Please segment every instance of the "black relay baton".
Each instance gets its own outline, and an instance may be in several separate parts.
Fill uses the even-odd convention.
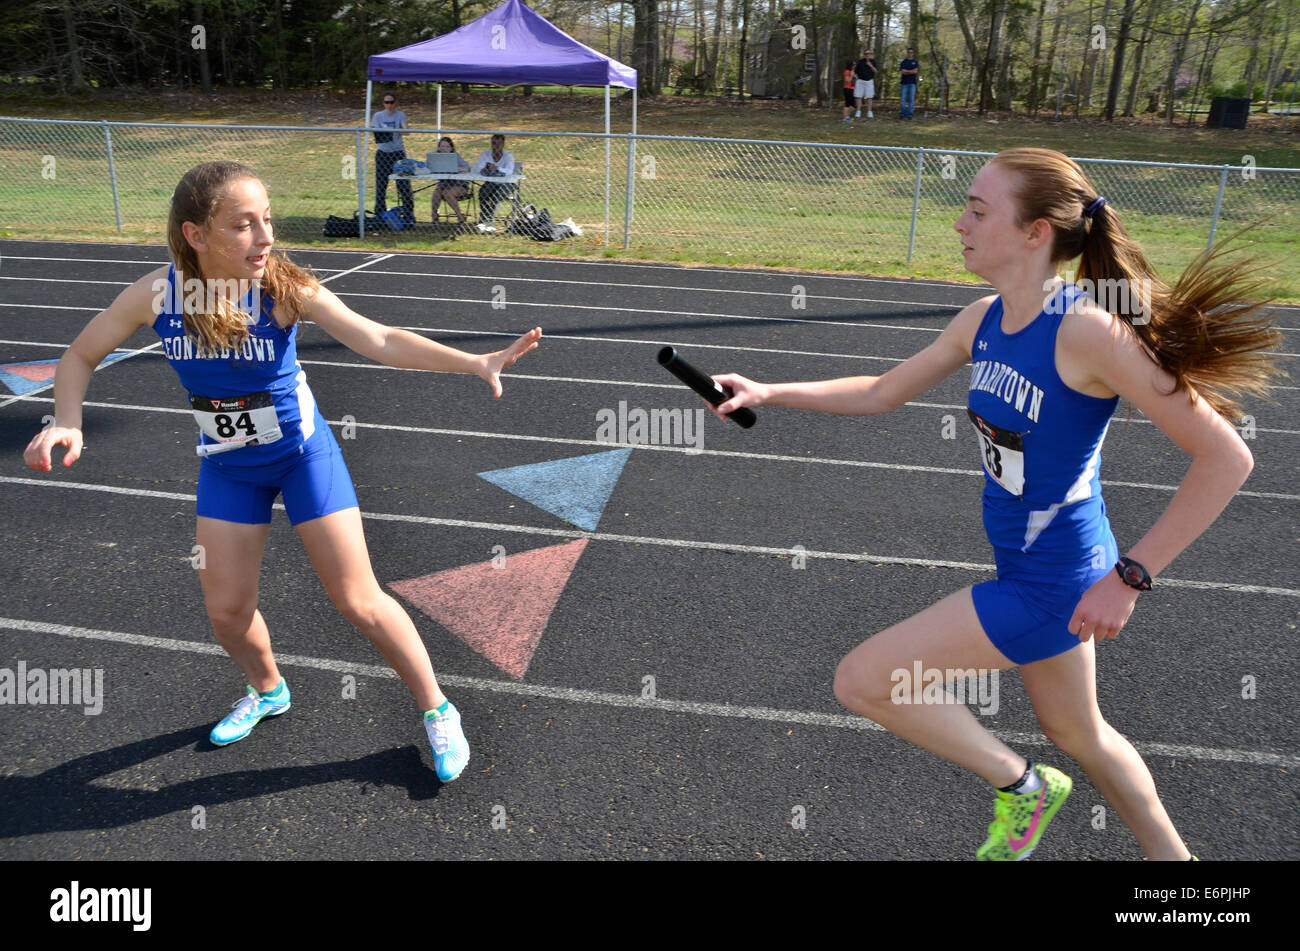
[[[682,358],[672,346],[665,346],[658,353],[658,362],[680,380],[715,407],[720,405],[732,397],[733,393],[727,388],[720,385],[694,367]],[[756,422],[756,414],[746,406],[725,415],[744,428],[751,428]]]

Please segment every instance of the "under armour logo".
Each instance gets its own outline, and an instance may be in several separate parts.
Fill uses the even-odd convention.
[[[169,325],[174,328],[178,328],[183,326],[183,321],[176,319],[169,319]]]
[[[987,349],[987,342],[982,340],[978,342],[978,348],[982,351]]]

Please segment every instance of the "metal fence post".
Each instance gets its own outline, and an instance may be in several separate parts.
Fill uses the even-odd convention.
[[[912,215],[907,262],[911,263],[913,254],[916,231],[920,191],[924,157],[924,149],[919,149],[917,155],[916,173],[914,187]]]
[[[103,127],[106,140],[107,154],[115,212],[117,230],[119,234],[123,231],[119,197],[116,179],[114,158],[112,146],[111,132],[107,122],[105,120]]]
[[[634,185],[635,178],[634,172],[636,140],[634,135],[627,135],[627,153],[625,203],[624,239],[623,248],[628,249],[630,245],[630,229],[633,213],[634,194],[635,190]]]
[[[1212,249],[1217,226],[1219,220],[1222,203],[1228,177],[1230,166],[1225,165],[1222,170],[1216,202],[1207,245],[1207,251]]]
[[[356,162],[358,186],[358,215],[359,237],[365,237],[365,181],[367,172],[364,166],[364,130],[356,130]]]

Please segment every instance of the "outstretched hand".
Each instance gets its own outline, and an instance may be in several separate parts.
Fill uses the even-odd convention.
[[[500,379],[500,373],[526,354],[537,348],[538,342],[542,336],[542,327],[536,327],[517,338],[507,349],[485,355],[483,370],[480,375],[492,386],[494,398],[498,398],[503,394]]]
[[[79,457],[83,448],[83,439],[81,430],[76,428],[49,426],[40,431],[31,441],[24,452],[24,461],[32,469],[45,472],[51,471],[52,453],[55,446],[63,445],[66,450],[63,457],[64,467],[71,466]]]

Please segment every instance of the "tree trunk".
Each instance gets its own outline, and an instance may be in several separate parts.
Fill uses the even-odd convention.
[[[1163,0],[1148,0],[1149,4],[1148,14],[1135,56],[1134,69],[1123,115],[1131,117],[1134,112],[1146,48],[1151,39],[1153,22],[1163,5]]]
[[[1008,0],[994,0],[993,14],[990,23],[987,50],[981,62],[980,75],[980,96],[979,113],[983,114],[989,109],[996,107],[992,89],[992,75],[997,60],[1000,34]]]
[[[1281,47],[1270,53],[1270,65],[1264,100],[1260,111],[1266,114],[1269,103],[1272,99],[1277,80],[1277,71],[1283,61],[1289,42],[1289,35],[1292,25],[1292,4],[1286,4],[1285,26],[1279,31],[1275,30],[1279,26],[1275,7],[1272,23],[1275,28],[1274,37],[1271,45],[1276,44],[1276,36],[1280,34],[1282,38]]]
[[[1134,9],[1136,0],[1125,0],[1125,5],[1122,13],[1119,36],[1115,46],[1114,58],[1111,69],[1111,75],[1108,93],[1103,115],[1106,120],[1113,119],[1119,95],[1123,74],[1124,57],[1129,37]]]
[[[1043,22],[1047,0],[1040,0],[1035,29],[1029,92],[1026,105],[1029,112],[1036,115],[1039,106],[1040,86],[1040,81],[1042,74],[1042,65],[1041,61]]]
[[[1174,49],[1169,71],[1166,93],[1167,99],[1165,114],[1166,124],[1172,124],[1175,105],[1175,86],[1179,68],[1185,54],[1190,34],[1197,14],[1203,0],[1194,0],[1191,10],[1181,37]]]
[[[659,60],[658,0],[633,0],[634,17],[632,66],[637,69],[639,95],[644,99],[654,98],[659,92],[658,64]]]
[[[1110,60],[1108,55],[1114,47],[1116,41],[1110,34],[1110,16],[1112,5],[1112,0],[1106,0],[1101,22],[1106,25],[1106,41],[1102,50],[1098,51],[1096,62],[1098,67],[1095,71],[1095,78],[1089,89],[1089,104],[1091,108],[1091,102],[1094,92],[1099,85],[1104,88],[1108,86],[1108,64]]]
[[[738,91],[740,100],[743,105],[746,91],[745,85],[746,81],[748,27],[750,14],[751,0],[741,0],[742,7],[741,18],[741,33],[739,51]]]
[[[1256,22],[1249,44],[1249,53],[1245,73],[1245,94],[1247,98],[1253,99],[1253,91],[1258,71],[1258,53],[1263,34],[1265,18],[1260,17]]]
[[[212,93],[212,85],[210,67],[207,50],[207,25],[204,19],[202,0],[194,0],[194,25],[202,25],[204,29],[204,45],[202,49],[192,51],[197,54],[201,88],[204,93],[208,94]]]
[[[72,0],[62,0],[60,4],[67,47],[68,69],[71,90],[78,91],[88,88],[85,78],[75,19],[72,7]]]

